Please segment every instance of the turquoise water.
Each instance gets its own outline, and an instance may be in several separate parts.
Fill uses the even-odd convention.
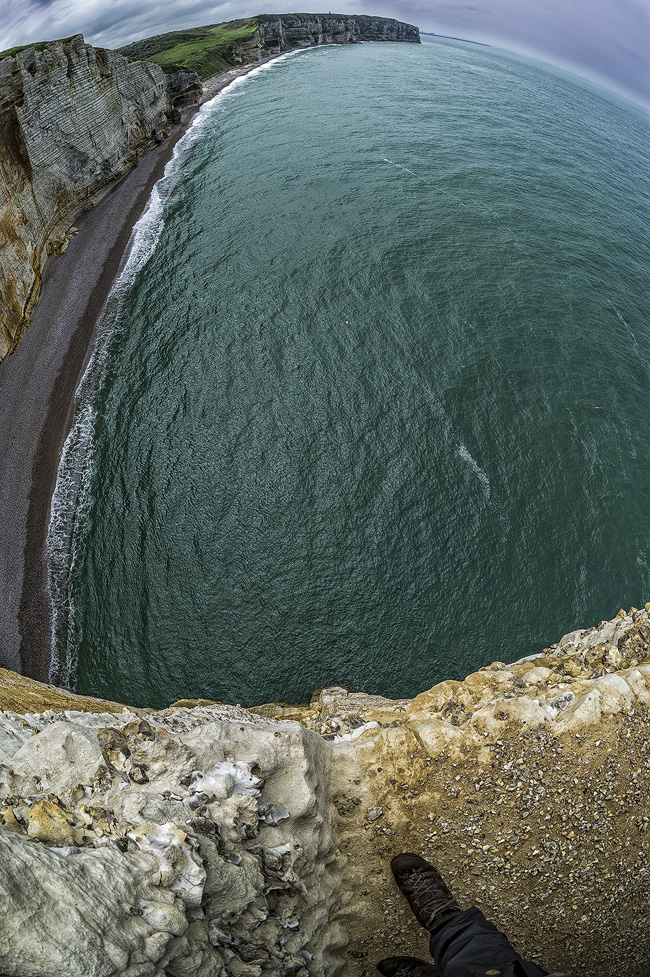
[[[72,541],[67,654],[74,688],[137,704],[166,704],[179,697],[198,696],[248,704],[272,700],[305,701],[315,688],[334,683],[395,696],[410,696],[446,677],[460,678],[483,664],[532,654],[577,626],[586,626],[650,597],[650,118],[632,103],[567,74],[490,49],[439,42],[420,45],[379,44],[305,51],[274,63],[229,90],[200,120],[141,230],[136,258],[110,308],[108,340],[85,397],[84,437],[89,445]]]

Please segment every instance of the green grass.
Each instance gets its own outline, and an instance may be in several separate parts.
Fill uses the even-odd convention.
[[[33,48],[38,51],[43,51],[48,44],[56,42],[54,41],[43,41],[11,48],[0,52],[0,60],[10,57],[14,57],[18,53],[29,48]],[[74,35],[73,36],[57,40],[56,43],[67,43],[71,41]]]
[[[354,15],[344,14],[316,14],[295,13],[291,14],[265,14],[246,19],[178,31],[143,39],[118,49],[120,53],[135,60],[147,60],[157,63],[167,72],[182,69],[196,71],[202,80],[221,73],[236,64],[233,49],[242,41],[251,38],[258,24],[272,22],[282,18],[291,21],[319,17],[327,19],[348,19]],[[367,22],[387,19],[355,14],[354,19]]]
[[[134,60],[147,60],[158,64],[167,72],[183,69],[196,72],[202,80],[225,71],[233,65],[233,48],[239,43],[252,37],[257,26],[256,18],[241,20],[183,30],[147,38],[120,48],[118,52]]]

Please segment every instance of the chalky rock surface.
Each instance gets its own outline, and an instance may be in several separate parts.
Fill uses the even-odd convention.
[[[532,659],[489,665],[461,682],[444,682],[411,700],[393,701],[333,687],[316,694],[309,706],[266,705],[250,710],[188,699],[162,711],[109,708],[5,672],[0,679],[0,874],[3,938],[0,942],[0,973],[13,977],[124,975],[195,977],[349,974],[370,977],[379,957],[395,954],[426,955],[426,942],[391,880],[389,858],[401,850],[419,851],[438,865],[463,906],[478,905],[505,931],[520,952],[549,970],[594,977],[615,968],[631,977],[647,977],[650,942],[647,914],[650,759],[650,604],[592,628],[573,632]]]
[[[168,134],[176,103],[186,101],[189,93],[201,94],[197,75],[182,73],[166,77],[158,66],[143,62],[131,62],[119,54],[87,45],[79,34],[66,43],[51,42],[41,52],[32,46],[0,62],[0,360],[18,345],[38,296],[43,266],[48,255],[65,250],[72,221],[95,203],[149,148]]]
[[[349,43],[356,43],[364,41],[393,41],[420,42],[418,27],[392,19],[367,17],[352,17],[343,18],[330,15],[289,14],[266,19],[259,25],[258,32],[266,53],[278,53],[297,47],[304,47],[322,44]]]
[[[343,939],[333,918],[338,856],[332,851],[329,799],[317,786],[328,781],[331,754],[319,736],[296,723],[271,724],[238,710],[225,707],[169,711],[146,720],[126,711],[123,715],[74,713],[22,717],[4,714],[0,747],[5,766],[0,837],[0,899],[4,915],[0,945],[0,973],[17,977],[120,975],[151,977],[155,974],[196,975],[326,972]]]
[[[310,14],[283,14],[258,17],[258,26],[251,38],[237,43],[232,52],[233,62],[250,63],[272,55],[277,55],[290,50],[326,44],[338,44],[357,43],[364,41],[379,41],[420,43],[419,28],[393,19],[367,16],[362,17]]]

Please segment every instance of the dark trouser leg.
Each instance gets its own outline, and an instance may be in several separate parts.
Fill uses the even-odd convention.
[[[475,907],[458,914],[431,935],[430,950],[438,974],[442,977],[502,977],[546,977],[547,972],[535,964],[526,961],[513,949],[505,936]]]

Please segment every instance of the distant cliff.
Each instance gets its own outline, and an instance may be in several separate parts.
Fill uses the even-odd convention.
[[[383,41],[420,43],[418,27],[392,19],[366,16],[349,16],[314,14],[290,14],[286,15],[263,15],[257,17],[258,27],[256,34],[259,39],[261,55],[278,53],[296,48],[324,44],[358,43],[366,41]]]
[[[323,44],[345,44],[366,41],[401,41],[420,43],[419,28],[390,18],[328,14],[265,14],[221,24],[196,27],[143,39],[121,48],[119,52],[131,58],[143,59],[157,63],[166,71],[182,68],[195,71],[203,80],[237,65],[254,63],[266,57],[294,49]]]
[[[76,217],[95,203],[149,148],[168,134],[171,121],[177,112],[175,106],[200,93],[199,77],[185,73],[164,74],[160,67],[144,62],[133,63],[120,54],[86,45],[81,34],[66,41],[26,48],[0,62],[0,360],[18,345],[38,296],[43,266],[47,255],[66,248],[66,232]]]

